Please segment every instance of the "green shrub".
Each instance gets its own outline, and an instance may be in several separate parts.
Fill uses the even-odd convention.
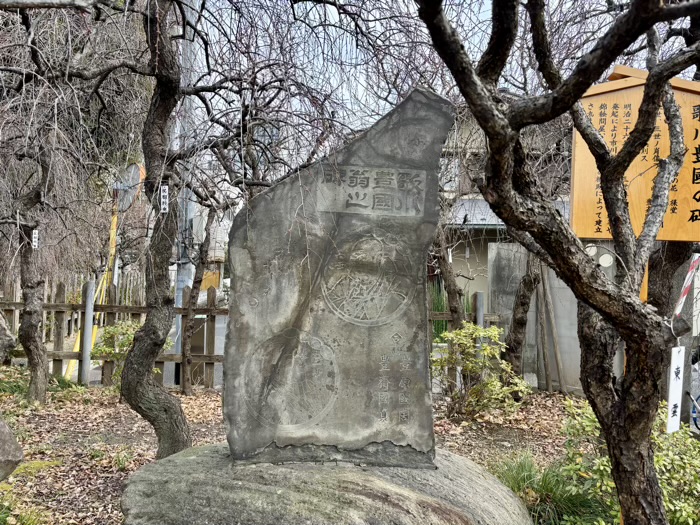
[[[120,322],[112,326],[106,326],[92,351],[91,356],[92,360],[103,359],[109,360],[114,362],[113,379],[114,386],[119,389],[121,385],[121,377],[127,354],[133,345],[134,335],[141,326],[138,322]],[[172,347],[174,343],[170,339],[166,339],[163,350],[165,351]],[[153,373],[160,373],[159,369],[154,369]]]
[[[441,280],[439,281],[432,281],[428,282],[428,292],[432,311],[444,313],[449,312],[448,297]],[[449,331],[449,320],[432,320],[433,334],[433,342],[438,343],[445,343],[443,335]],[[463,294],[462,299],[463,310],[468,317],[471,311],[471,306],[467,296]]]
[[[652,435],[655,457],[655,466],[664,497],[664,501],[670,525],[697,525],[700,521],[700,505],[697,498],[700,493],[700,442],[693,437],[687,425],[682,425],[680,430],[672,434],[665,434],[667,411],[663,406],[657,416]],[[600,428],[591,408],[587,403],[568,401],[566,408],[568,417],[564,427],[567,438],[567,457],[564,472],[575,482],[572,486],[580,493],[594,495],[604,503],[609,519],[604,523],[619,524],[619,505],[611,472],[611,464],[600,432]],[[588,525],[589,521],[573,521],[566,522],[575,525]]]
[[[450,393],[449,415],[459,415],[472,416],[495,409],[514,410],[518,405],[515,399],[520,399],[530,392],[530,388],[522,378],[514,374],[510,365],[499,358],[505,345],[500,340],[501,330],[496,327],[485,328],[466,321],[461,329],[443,334],[444,339],[449,343],[448,347],[443,353],[433,353],[432,363],[435,377],[441,381],[444,391]],[[447,372],[451,369],[460,369],[460,377],[458,382]]]
[[[537,525],[620,525],[620,510],[614,483],[612,479],[610,462],[598,423],[589,405],[585,401],[568,399],[566,403],[567,418],[563,427],[567,438],[564,462],[540,468],[529,455],[502,462],[491,469],[498,478],[524,501]],[[682,425],[681,430],[672,434],[665,434],[666,410],[662,407],[658,415],[652,435],[655,452],[655,466],[663,493],[668,518],[670,525],[700,525],[700,505],[697,498],[700,493],[700,442],[693,437],[687,425]]]
[[[132,346],[135,333],[140,328],[140,324],[135,322],[120,322],[114,325],[104,327],[103,331],[92,351],[91,358],[93,359],[100,358],[110,360],[114,362],[113,378],[113,384],[119,389],[121,382],[121,376],[126,358],[127,353]]]
[[[440,282],[428,282],[428,288],[432,312],[443,312],[447,311],[447,306],[446,295],[442,287]],[[433,332],[434,342],[443,343],[443,334],[448,331],[448,320],[436,320],[432,322],[433,326]]]

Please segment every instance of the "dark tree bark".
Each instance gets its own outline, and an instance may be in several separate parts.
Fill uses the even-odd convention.
[[[676,338],[657,311],[642,303],[638,296],[644,270],[667,208],[670,183],[682,164],[685,151],[680,116],[667,81],[699,60],[700,48],[696,43],[659,62],[654,58],[646,83],[637,123],[617,154],[613,155],[582,109],[579,99],[621,53],[646,31],[650,58],[659,56],[654,24],[686,16],[697,16],[700,10],[699,2],[666,4],[654,0],[635,0],[626,6],[586,55],[577,62],[570,75],[564,79],[554,64],[545,23],[545,0],[529,0],[525,6],[529,13],[533,49],[539,68],[550,90],[542,95],[503,102],[495,88],[519,22],[518,4],[507,0],[492,1],[493,30],[498,28],[501,46],[488,46],[478,69],[473,66],[459,35],[446,16],[440,1],[419,1],[419,15],[428,30],[435,50],[449,69],[468,106],[487,138],[489,155],[485,177],[478,187],[494,212],[511,228],[525,233],[520,240],[530,251],[546,253],[547,261],[580,301],[579,334],[582,350],[581,371],[584,389],[601,425],[612,463],[612,469],[626,525],[667,525],[662,495],[654,470],[650,433],[660,398],[658,386],[663,367],[663,357]],[[525,126],[547,122],[568,111],[576,127],[588,144],[601,176],[601,187],[619,265],[615,282],[608,278],[588,255],[579,239],[545,196],[522,153],[520,133]],[[671,154],[659,162],[659,173],[654,181],[649,210],[640,236],[633,231],[625,185],[625,171],[652,136],[659,106],[662,101],[671,139]],[[627,358],[627,374],[617,380],[612,373],[613,356],[622,340]],[[484,75],[483,63],[489,63],[489,73]]]
[[[154,0],[148,4],[148,16],[143,19],[156,80],[149,110],[143,127],[142,146],[147,173],[143,188],[151,203],[156,218],[146,260],[146,303],[148,307],[145,323],[135,335],[133,347],[127,356],[122,376],[122,395],[129,405],[153,426],[158,439],[157,458],[163,458],[189,447],[192,442],[188,425],[179,400],[168,393],[165,388],[153,379],[153,370],[157,355],[161,352],[174,318],[174,300],[170,293],[169,266],[177,233],[177,206],[170,205],[167,213],[160,213],[160,186],[169,186],[175,175],[174,167],[168,162],[169,127],[172,114],[180,99],[180,70],[177,54],[170,39],[170,26],[168,19],[173,3],[167,0]]]
[[[194,330],[195,319],[194,312],[201,287],[203,276],[211,241],[210,230],[216,215],[216,208],[210,207],[208,211],[205,228],[205,235],[203,240],[199,247],[193,282],[187,306],[186,321],[182,329],[182,393],[189,396],[193,394],[192,388],[191,367],[192,363],[191,354],[191,341]]]
[[[666,344],[661,327],[650,327],[644,337],[637,340],[622,340],[617,331],[584,303],[579,303],[579,339],[582,345],[581,374],[582,386],[601,426],[611,460],[612,471],[626,524],[667,524],[663,501],[663,497],[653,465],[653,452],[650,436],[660,400],[659,384],[662,376]],[[613,359],[616,351],[624,347],[627,357],[625,377],[615,378],[613,371]]]
[[[540,281],[540,274],[538,270],[539,262],[533,254],[529,254],[527,260],[527,264],[525,273],[521,279],[515,296],[508,333],[505,339],[506,348],[503,357],[508,363],[510,363],[515,374],[522,375],[522,349],[525,341],[527,325],[528,314],[532,297]]]
[[[32,246],[32,231],[39,226],[36,221],[30,221],[29,217],[35,209],[43,203],[45,195],[53,189],[54,181],[52,174],[52,152],[51,148],[54,138],[53,132],[47,132],[48,140],[46,146],[41,146],[36,159],[39,169],[39,177],[36,183],[20,196],[15,205],[14,215],[18,218],[20,245],[20,282],[24,304],[18,334],[18,338],[27,356],[30,373],[30,381],[27,398],[31,402],[45,404],[48,381],[48,360],[46,348],[42,341],[43,317],[43,291],[44,281],[43,276],[37,265],[35,250]]]
[[[20,276],[23,301],[22,316],[18,332],[18,338],[26,354],[30,371],[30,381],[27,397],[30,402],[46,403],[46,399],[49,375],[48,370],[48,360],[46,348],[42,341],[41,335],[43,315],[43,291],[44,279],[37,267],[31,240],[32,228],[24,225],[21,229],[22,244],[20,250]]]
[[[436,237],[436,256],[448,302],[448,307],[451,318],[449,323],[451,331],[461,328],[466,319],[463,298],[464,293],[457,283],[456,277],[449,259],[448,244],[447,237],[444,226],[439,226]]]
[[[466,320],[465,310],[463,304],[463,291],[458,285],[452,265],[449,261],[449,252],[447,236],[444,225],[439,225],[435,238],[436,257],[447,299],[450,318],[448,324],[449,330],[457,330],[461,328]],[[458,406],[458,396],[457,385],[458,371],[456,366],[449,366],[447,370],[447,377],[448,415],[453,415]],[[451,352],[453,352],[452,344],[448,343]]]

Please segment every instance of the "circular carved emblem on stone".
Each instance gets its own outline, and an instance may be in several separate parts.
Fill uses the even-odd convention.
[[[377,326],[385,324],[397,318],[414,298],[416,285],[409,250],[402,241],[382,230],[372,229],[354,233],[344,239],[340,239],[337,252],[332,256],[325,266],[321,285],[324,298],[331,310],[344,320],[353,324],[364,326]]]
[[[297,429],[317,422],[324,418],[333,407],[337,393],[338,369],[333,349],[320,339],[300,330],[290,328],[272,337],[261,344],[256,350],[257,357],[248,361],[244,374],[244,388],[246,405],[251,414],[264,425],[274,427],[281,431]]]

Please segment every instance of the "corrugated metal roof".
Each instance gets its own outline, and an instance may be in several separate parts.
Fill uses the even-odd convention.
[[[450,217],[449,223],[455,225],[463,225],[472,227],[499,228],[505,227],[503,223],[491,209],[489,205],[481,198],[476,198],[470,197],[461,199],[452,207],[452,217]],[[569,220],[569,200],[560,200],[555,201],[555,206],[567,221]]]

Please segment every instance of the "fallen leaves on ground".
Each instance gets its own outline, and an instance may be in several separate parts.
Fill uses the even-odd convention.
[[[563,456],[565,439],[561,430],[565,418],[564,405],[565,396],[557,393],[536,392],[526,398],[518,411],[508,414],[501,411],[494,411],[481,415],[474,419],[458,422],[449,420],[444,417],[444,405],[437,403],[434,429],[438,444],[458,454],[463,455],[484,466],[492,464],[505,456],[509,457],[522,453],[529,453],[541,463],[549,463]]]
[[[0,411],[15,433],[24,451],[26,460],[24,466],[0,486],[0,497],[12,497],[18,512],[31,512],[43,518],[39,523],[67,525],[116,525],[121,523],[120,498],[128,476],[143,465],[154,460],[157,445],[155,435],[149,424],[119,400],[119,394],[112,389],[71,387],[51,392],[49,403],[43,407],[27,405],[20,393],[0,390]],[[537,393],[526,399],[519,411],[513,414],[492,413],[473,421],[453,422],[442,418],[443,406],[436,406],[435,432],[438,444],[484,465],[519,451],[530,451],[536,458],[549,461],[562,455],[563,445],[560,429],[563,418],[563,395]],[[195,446],[225,441],[220,392],[198,389],[194,396],[186,397],[174,392],[182,404],[190,425]],[[7,378],[7,369],[0,369],[0,382],[10,383],[17,375]]]
[[[124,403],[120,403],[118,393],[109,389],[76,387],[51,393],[49,403],[43,407],[27,405],[20,395],[0,394],[0,413],[13,430],[24,451],[25,459],[23,466],[0,486],[0,496],[10,494],[20,510],[38,513],[45,524],[116,525],[121,523],[120,499],[124,484],[129,475],[143,465],[154,460],[157,444],[152,427]],[[212,390],[197,390],[195,396],[187,397],[177,395],[189,420],[195,445],[220,442],[225,439],[220,393]]]

